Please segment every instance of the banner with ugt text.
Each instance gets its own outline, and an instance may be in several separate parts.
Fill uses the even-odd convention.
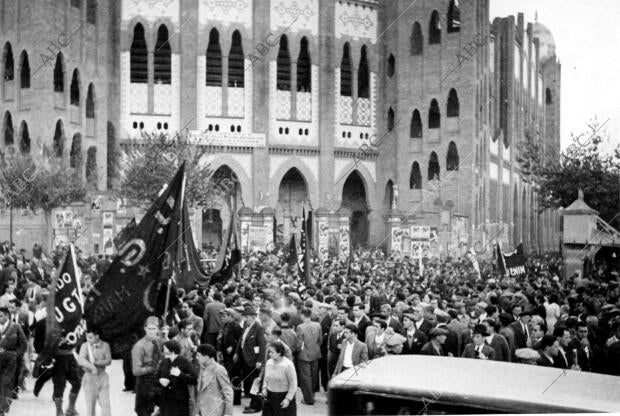
[[[523,245],[519,244],[514,252],[510,253],[504,253],[505,273],[510,277],[520,277],[526,275],[526,259],[525,255],[523,251]]]
[[[86,329],[83,311],[83,298],[79,278],[80,272],[77,266],[74,248],[71,244],[58,273],[52,280],[47,312],[45,348],[51,354],[56,347],[64,349],[69,349],[75,346],[82,338]]]

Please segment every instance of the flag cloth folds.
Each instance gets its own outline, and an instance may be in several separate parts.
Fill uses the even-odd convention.
[[[167,305],[170,309],[176,305],[176,290],[172,290],[175,278],[182,273],[184,234],[192,232],[188,227],[184,228],[183,219],[185,164],[183,164],[167,186],[148,210],[132,233],[130,238],[121,248],[106,272],[95,285],[86,300],[85,312],[88,325],[98,327],[105,341],[114,341],[132,333],[142,326],[148,315],[163,315]],[[170,301],[166,301],[167,294]]]
[[[84,318],[83,300],[80,282],[80,271],[77,265],[74,248],[71,243],[57,275],[53,277],[50,287],[50,292],[47,305],[46,332],[44,350],[51,355],[57,346],[68,349],[78,344],[85,333],[86,325]]]
[[[120,249],[131,236],[137,225],[136,221],[134,216],[130,222],[126,224],[113,240],[114,245],[117,250]]]
[[[310,242],[308,236],[308,229],[309,231],[308,221],[306,218],[306,212],[304,206],[302,217],[302,224],[300,238],[301,242],[300,243],[298,257],[298,265],[300,273],[300,278],[303,278],[304,283],[307,287],[311,283],[310,280],[310,248],[309,250]]]
[[[179,239],[180,245],[179,250],[181,254],[179,273],[177,273],[175,281],[177,286],[183,288],[187,292],[193,289],[197,285],[201,288],[205,288],[209,285],[210,279],[209,275],[202,267],[200,260],[200,256],[196,248],[191,230],[191,225],[187,201],[184,201],[182,212],[182,223],[179,229],[183,230],[181,238]]]
[[[480,270],[479,265],[474,248],[472,246],[465,254],[465,256],[471,263],[473,267],[477,274],[479,280],[482,278]]]
[[[510,253],[503,253],[502,257],[504,266],[503,273],[511,277],[518,277],[526,275],[526,257],[524,253],[523,246],[522,244],[519,244],[516,249],[516,250]]]
[[[241,251],[240,251],[237,237],[235,216],[233,211],[231,216],[230,225],[226,233],[225,239],[226,243],[221,246],[214,272],[211,277],[211,284],[227,282],[226,281],[231,278],[234,266],[238,264],[241,260]]]

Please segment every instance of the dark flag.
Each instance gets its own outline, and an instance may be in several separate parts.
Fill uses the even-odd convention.
[[[290,266],[294,266],[298,264],[298,253],[295,235],[294,231],[290,236],[289,247],[289,251],[287,259],[287,261]]]
[[[137,225],[136,221],[134,217],[117,235],[113,240],[113,243],[116,249],[119,250],[131,236]]]
[[[183,164],[168,185],[159,195],[132,233],[131,238],[119,249],[118,253],[104,275],[95,285],[86,301],[85,313],[88,325],[99,328],[104,340],[122,343],[122,339],[141,328],[148,315],[164,315],[168,309],[174,307],[177,300],[173,282],[181,272],[183,235],[191,230],[183,228],[182,216],[184,200],[185,164]]]
[[[510,253],[503,253],[502,257],[504,266],[504,273],[510,277],[520,277],[526,275],[526,257],[525,257],[522,244],[519,244],[516,249],[516,250]]]
[[[178,287],[184,288],[186,292],[192,290],[196,284],[201,288],[206,288],[209,284],[210,278],[208,274],[202,267],[199,254],[196,248],[191,230],[191,226],[187,202],[185,201],[183,206],[181,230],[183,230],[180,240],[181,246],[181,255],[179,272],[176,276],[175,281]]]
[[[306,212],[304,206],[303,213],[302,224],[300,238],[301,242],[300,243],[298,257],[298,263],[300,274],[300,278],[303,278],[305,284],[307,287],[310,283],[310,242],[308,236],[308,221],[306,218]]]
[[[496,252],[497,268],[498,272],[505,276],[506,273],[506,267],[503,253],[499,244],[500,243],[496,243]]]
[[[225,244],[221,245],[217,263],[216,262],[215,271],[211,277],[211,284],[227,282],[226,281],[231,278],[234,266],[238,264],[241,260],[241,251],[240,251],[237,237],[235,216],[233,210],[229,227],[226,234]]]
[[[65,348],[76,346],[84,335],[86,328],[84,317],[83,302],[81,287],[79,280],[80,272],[77,265],[74,248],[71,243],[58,273],[53,277],[50,287],[50,292],[47,305],[46,332],[44,350],[49,354],[53,354],[55,347],[59,346]]]

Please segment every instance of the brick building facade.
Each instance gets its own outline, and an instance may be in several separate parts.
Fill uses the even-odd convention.
[[[509,247],[521,241],[534,250],[557,249],[556,215],[550,212],[536,213],[534,192],[520,178],[515,153],[527,130],[535,131],[541,141],[559,151],[560,70],[550,32],[539,23],[524,25],[522,15],[489,21],[489,1],[421,0],[415,1],[253,0],[52,0],[32,2],[1,0],[0,5],[0,35],[2,43],[2,145],[37,139],[83,166],[96,165],[99,190],[105,190],[109,141],[125,146],[144,132],[185,133],[209,150],[208,163],[217,173],[234,175],[240,183],[239,205],[250,222],[258,223],[262,217],[274,217],[278,234],[285,235],[293,229],[291,219],[310,209],[335,224],[348,215],[351,242],[383,245],[391,223],[427,225],[450,232],[458,228],[470,242],[496,238],[495,230],[506,230],[502,236]],[[216,243],[230,215],[227,201],[217,200],[195,213],[198,244]]]

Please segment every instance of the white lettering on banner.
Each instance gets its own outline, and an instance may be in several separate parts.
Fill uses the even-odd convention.
[[[516,266],[508,269],[509,275],[512,276],[517,276],[526,273],[525,266]]]
[[[62,341],[61,340],[61,344],[76,344],[79,339],[81,338],[85,331],[85,322],[83,319],[75,328],[74,330],[66,334]]]
[[[144,255],[146,251],[145,243],[142,239],[134,238],[121,248],[119,254],[122,258],[122,263],[126,266],[130,267],[135,265],[141,260]],[[133,248],[130,250],[128,249]]]
[[[64,286],[66,284],[70,283],[71,281],[71,276],[67,273],[63,273],[59,279],[57,281],[57,290],[61,290]]]

